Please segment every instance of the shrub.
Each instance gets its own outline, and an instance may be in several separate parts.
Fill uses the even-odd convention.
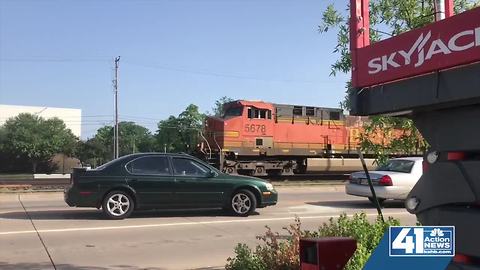
[[[325,237],[334,236],[351,237],[357,240],[357,249],[345,268],[347,270],[353,270],[362,269],[373,251],[378,245],[386,229],[390,226],[396,226],[400,225],[399,221],[390,217],[383,223],[379,215],[373,223],[369,222],[365,213],[359,213],[361,214],[356,214],[350,218],[345,214],[340,215],[338,219],[331,218],[328,223],[324,223],[319,229],[318,231],[308,232],[305,233],[312,237]]]
[[[369,257],[372,251],[376,248],[386,229],[390,226],[399,225],[399,221],[390,217],[384,222],[378,217],[374,223],[369,222],[365,213],[361,213],[349,217],[345,214],[340,215],[337,219],[331,218],[328,223],[324,223],[315,231],[305,231],[301,230],[301,223],[299,217],[296,218],[294,223],[283,229],[288,233],[287,237],[281,237],[278,232],[273,232],[267,225],[265,234],[256,238],[262,242],[254,250],[250,249],[246,244],[238,244],[235,249],[235,257],[227,259],[226,270],[296,270],[300,268],[299,255],[299,241],[301,237],[325,237],[336,236],[351,237],[357,240],[357,249],[353,256],[346,266],[345,270],[353,270],[362,269]]]
[[[227,261],[226,270],[291,270],[300,268],[299,259],[299,240],[303,235],[301,229],[301,224],[299,218],[297,217],[294,223],[282,229],[287,231],[288,235],[286,239],[282,238],[278,232],[273,232],[270,227],[265,226],[267,230],[263,236],[258,236],[257,239],[261,241],[261,244],[257,245],[254,252],[246,244],[238,244],[235,249],[236,256],[233,258],[228,258]]]
[[[226,269],[236,269],[263,270],[267,269],[262,261],[260,261],[260,258],[253,253],[249,247],[245,244],[240,243],[235,247],[235,251],[236,257],[233,259],[229,258],[227,259],[228,265],[227,263]]]

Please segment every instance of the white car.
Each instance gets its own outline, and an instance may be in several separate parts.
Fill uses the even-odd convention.
[[[423,157],[406,157],[404,158],[398,158],[389,160],[385,165],[379,167],[373,171],[369,171],[370,177],[379,203],[383,203],[387,199],[405,200],[407,196],[422,175],[423,171],[422,166]],[[345,189],[347,194],[357,196],[368,197],[371,202],[373,202],[373,197],[365,174],[362,170],[361,172],[355,172],[350,175],[350,181],[346,185]]]

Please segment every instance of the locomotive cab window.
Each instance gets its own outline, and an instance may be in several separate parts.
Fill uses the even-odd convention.
[[[259,115],[260,113],[259,118],[264,119],[268,118],[266,116],[267,113],[266,110],[259,110]]]
[[[330,115],[330,120],[340,120],[340,112],[336,111],[331,111],[329,117]]]
[[[248,116],[249,118],[258,119],[271,119],[271,117],[272,115],[270,110],[264,109],[258,109],[253,107],[249,107],[248,110]]]
[[[315,108],[313,107],[306,107],[306,116],[315,116]]]
[[[243,107],[230,107],[232,108],[228,108],[225,112],[223,118],[232,117],[241,116],[243,112]]]
[[[302,116],[303,114],[303,108],[300,106],[294,106],[293,111],[293,115],[295,115]]]

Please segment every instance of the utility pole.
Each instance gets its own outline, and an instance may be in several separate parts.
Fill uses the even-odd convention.
[[[439,21],[445,19],[445,1],[441,0],[435,0],[434,5],[435,9],[435,13],[436,21]]]
[[[114,104],[115,116],[114,141],[114,159],[118,158],[119,156],[119,135],[118,114],[118,70],[119,66],[120,56],[117,56],[114,61],[115,65],[115,69],[114,90]]]

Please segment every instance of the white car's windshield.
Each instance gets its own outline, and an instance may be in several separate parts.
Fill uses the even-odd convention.
[[[375,170],[382,171],[388,171],[397,172],[410,173],[414,164],[414,161],[408,160],[391,160],[386,163],[386,164],[380,166]]]

